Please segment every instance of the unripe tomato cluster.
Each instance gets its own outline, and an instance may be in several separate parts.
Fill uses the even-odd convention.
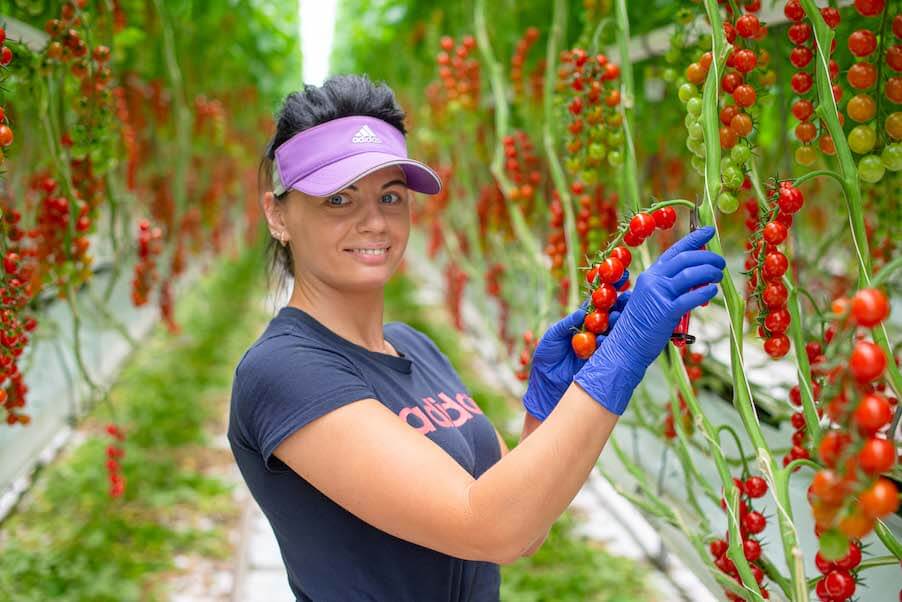
[[[748,476],[744,481],[734,476],[733,481],[740,493],[739,506],[739,527],[742,540],[742,550],[763,597],[768,600],[770,594],[764,584],[765,573],[759,561],[762,555],[762,547],[758,538],[753,537],[763,532],[766,527],[767,521],[764,515],[752,507],[752,499],[762,498],[767,492],[768,488],[767,482],[761,476]],[[741,584],[741,578],[733,560],[727,554],[729,543],[729,531],[723,539],[716,539],[709,544],[709,549],[715,561],[717,568]],[[729,591],[724,592],[730,601],[740,601],[745,599]],[[726,511],[728,502],[722,496],[721,507]]]
[[[857,335],[849,348],[841,345],[829,355],[836,358],[827,371],[826,399],[831,400],[826,410],[831,422],[818,447],[818,456],[824,467],[816,473],[809,488],[809,497],[820,541],[820,555],[827,561],[836,561],[849,551],[849,540],[862,538],[872,531],[876,520],[896,511],[899,504],[898,493],[894,482],[880,475],[892,470],[897,460],[898,449],[887,429],[898,401],[885,395],[886,387],[881,381],[888,360],[880,346]],[[833,337],[833,346],[837,345],[839,335],[844,331],[849,334],[855,327],[872,328],[879,325],[889,314],[889,304],[883,292],[877,289],[861,289],[850,302],[834,302],[834,311],[839,317],[839,331]],[[831,583],[825,583],[824,587],[831,590]]]
[[[135,264],[131,295],[132,303],[136,306],[143,306],[148,302],[150,291],[155,287],[159,277],[157,270],[156,258],[162,251],[162,230],[145,219],[139,222],[137,241],[138,249],[138,260]]]
[[[772,201],[759,236],[752,239],[749,254],[745,265],[749,279],[747,283],[749,291],[753,290],[759,309],[759,336],[765,339],[764,349],[772,359],[782,358],[789,350],[791,342],[786,334],[791,320],[786,304],[789,292],[781,280],[789,265],[788,259],[777,247],[787,239],[794,213],[799,211],[804,203],[803,193],[789,181],[782,181],[772,196]]]
[[[454,38],[445,35],[440,39],[441,50],[436,57],[440,82],[434,82],[427,87],[427,97],[434,108],[445,107],[450,113],[455,113],[462,109],[471,110],[477,106],[481,88],[480,79],[480,64],[478,60],[469,56],[476,47],[475,38],[467,34],[456,46]]]
[[[624,162],[621,149],[623,142],[622,117],[617,108],[621,101],[619,85],[620,67],[600,53],[590,57],[581,47],[561,53],[558,75],[558,92],[570,89],[572,96],[567,106],[570,118],[567,128],[566,148],[568,153],[564,166],[568,172],[587,185],[597,184],[599,168],[605,159],[610,167],[618,167]]]
[[[105,449],[107,457],[106,465],[109,483],[109,495],[114,498],[121,497],[125,490],[126,480],[124,476],[121,472],[121,467],[119,461],[124,455],[125,451],[121,443],[125,440],[125,434],[116,424],[109,423],[105,429],[107,434],[115,441]]]

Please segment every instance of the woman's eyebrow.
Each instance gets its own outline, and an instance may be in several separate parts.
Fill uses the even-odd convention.
[[[399,179],[395,179],[384,184],[382,187],[384,189],[396,184],[400,184],[407,187],[406,181]],[[358,190],[357,186],[352,184],[352,185],[347,186],[347,189]]]

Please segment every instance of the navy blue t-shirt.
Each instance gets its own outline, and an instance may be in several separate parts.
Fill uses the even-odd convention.
[[[265,331],[240,360],[234,376],[227,438],[244,479],[273,528],[287,570],[290,587],[298,600],[322,602],[357,600],[436,602],[491,601],[499,600],[500,576],[498,564],[459,559],[393,536],[361,520],[332,501],[271,453],[283,440],[309,422],[348,403],[367,398],[377,399],[404,421],[439,445],[476,479],[500,458],[500,446],[493,426],[483,414],[444,355],[426,335],[401,322],[384,324],[384,337],[402,357],[371,351],[342,338],[301,309],[286,306],[271,320]],[[428,488],[428,475],[410,475]]]

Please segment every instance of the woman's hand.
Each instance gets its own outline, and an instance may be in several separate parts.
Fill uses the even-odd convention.
[[[574,330],[582,326],[586,313],[588,299],[577,310],[554,324],[548,329],[539,342],[534,353],[526,394],[523,399],[524,406],[529,413],[539,420],[544,420],[556,405],[573,380],[574,375],[583,367],[587,360],[578,358],[572,349],[571,340]],[[631,295],[629,291],[620,294],[609,315],[608,332],[612,329]],[[629,274],[626,270],[623,277],[614,285],[616,289],[628,280]],[[603,334],[596,337],[599,345],[606,338]]]
[[[674,329],[684,313],[710,300],[718,292],[715,283],[722,279],[725,262],[721,256],[709,251],[699,249],[714,236],[714,227],[705,227],[690,233],[665,251],[653,265],[638,276],[630,302],[604,341],[574,377],[574,381],[605,408],[618,415],[623,413],[635,388],[643,377],[647,368],[657,357],[667,344]]]

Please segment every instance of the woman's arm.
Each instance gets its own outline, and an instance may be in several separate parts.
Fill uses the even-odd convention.
[[[520,443],[541,424],[541,421],[534,417],[527,411],[524,416],[524,424],[521,432]],[[544,543],[547,538],[550,528],[545,531],[545,533],[535,541],[522,555],[525,556],[531,556],[537,552]]]

